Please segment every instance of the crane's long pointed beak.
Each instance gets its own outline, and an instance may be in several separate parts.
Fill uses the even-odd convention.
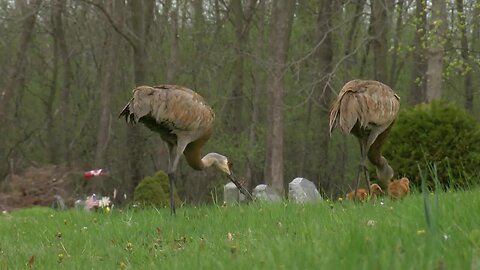
[[[247,189],[245,188],[236,180],[235,179],[233,175],[233,172],[230,168],[230,174],[227,174],[229,179],[236,185],[240,192],[246,196],[249,200],[253,200],[253,197]]]

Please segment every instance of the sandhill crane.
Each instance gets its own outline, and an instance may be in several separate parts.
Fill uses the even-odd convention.
[[[400,105],[400,98],[390,87],[378,81],[366,80],[353,80],[348,82],[344,85],[332,106],[330,113],[329,128],[330,134],[337,125],[344,134],[352,133],[359,140],[361,157],[355,188],[357,191],[359,183],[361,170],[365,173],[365,178],[367,182],[367,186],[370,188],[368,173],[365,162],[367,157],[375,166],[378,179],[383,188],[387,188],[388,184],[394,173],[393,170],[381,153],[381,148],[384,143],[397,116]]]
[[[169,158],[168,173],[170,185],[170,195],[171,213],[175,214],[174,192],[176,179],[176,171],[180,158],[183,152],[190,167],[196,170],[201,170],[214,165],[223,172],[227,174],[230,179],[247,197],[251,197],[247,190],[240,185],[233,177],[231,165],[227,157],[217,153],[209,153],[202,158],[201,150],[212,134],[215,115],[213,111],[199,94],[188,88],[176,85],[161,85],[157,86],[139,86],[133,90],[133,96],[118,117],[125,116],[126,121],[133,124],[140,122],[153,131],[159,133],[162,139],[168,145]]]

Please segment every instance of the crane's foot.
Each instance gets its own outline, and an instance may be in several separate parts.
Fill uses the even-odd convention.
[[[360,177],[361,172],[363,172],[367,186],[367,188],[369,192],[370,195],[371,193],[371,186],[369,177],[368,170],[367,166],[363,163],[361,163],[359,164],[358,173],[357,182],[357,186],[359,185]]]
[[[355,194],[357,194],[357,191],[359,186],[361,174],[363,173],[365,178],[366,184],[367,184],[368,194],[372,194],[370,181],[367,167],[364,163],[360,163],[358,167],[357,178],[355,185]]]
[[[357,193],[359,186],[361,176],[362,172],[364,173],[366,177],[368,173],[366,165],[362,162],[358,165],[357,178],[355,184],[355,188],[354,193],[355,191],[354,201],[360,201],[359,197],[358,199],[357,197]],[[370,191],[370,187],[368,179],[367,182],[369,193]]]

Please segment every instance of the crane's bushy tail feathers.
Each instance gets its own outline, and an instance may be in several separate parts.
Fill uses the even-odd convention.
[[[352,92],[346,92],[343,96],[341,104],[340,102],[339,121],[339,126],[341,130],[344,134],[349,134],[352,129],[356,123],[358,119],[358,103],[354,96]]]
[[[133,98],[123,109],[119,115],[119,119],[121,117],[125,117],[125,121],[128,123],[135,124],[135,118],[133,113],[131,113],[130,109],[130,105]]]
[[[330,113],[329,124],[329,132],[331,137],[332,132],[335,127],[337,122],[338,112],[338,108],[339,104],[338,99],[333,103]]]
[[[332,106],[329,122],[330,135],[335,127],[338,126],[343,134],[348,134],[357,122],[358,118],[357,109],[358,111],[358,104],[352,92],[348,91],[344,91],[342,88],[342,91]]]

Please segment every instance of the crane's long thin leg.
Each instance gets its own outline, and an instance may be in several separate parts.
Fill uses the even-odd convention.
[[[171,214],[174,215],[176,214],[175,203],[174,197],[174,193],[176,178],[175,180],[176,174],[176,168],[173,168],[174,161],[175,159],[176,149],[175,145],[171,144],[167,144],[168,146],[169,156],[168,175],[169,179],[170,195],[170,204]]]
[[[368,142],[368,140],[364,140],[360,139],[360,144],[361,160],[359,166],[357,181],[356,185],[357,187],[359,186],[360,178],[360,174],[363,173],[366,182],[368,193],[369,194],[371,194],[370,186],[370,182],[369,178],[367,165],[366,163],[368,152],[369,147]]]
[[[168,174],[170,182],[170,196],[171,214],[174,215],[176,214],[174,193],[175,195],[176,175],[176,171],[178,166],[179,160],[185,149],[188,143],[189,142],[185,141],[179,139],[175,148],[173,145],[171,148],[169,148],[170,153],[169,172]]]
[[[169,178],[170,190],[170,201],[171,215],[175,216],[176,214],[176,210],[174,197],[176,177],[175,172],[168,174]]]
[[[368,169],[366,165],[366,158],[368,151],[368,147],[367,150],[365,152],[364,162],[364,166],[363,168],[366,182],[368,191],[370,191],[367,193],[371,194],[371,190],[370,185],[371,187],[368,171]]]
[[[365,172],[366,168],[365,164],[367,153],[365,150],[366,146],[366,141],[363,139],[359,138],[360,150],[361,158],[358,169],[357,174],[356,184],[355,185],[354,198],[357,199],[357,192],[359,185],[361,174],[362,171]]]

